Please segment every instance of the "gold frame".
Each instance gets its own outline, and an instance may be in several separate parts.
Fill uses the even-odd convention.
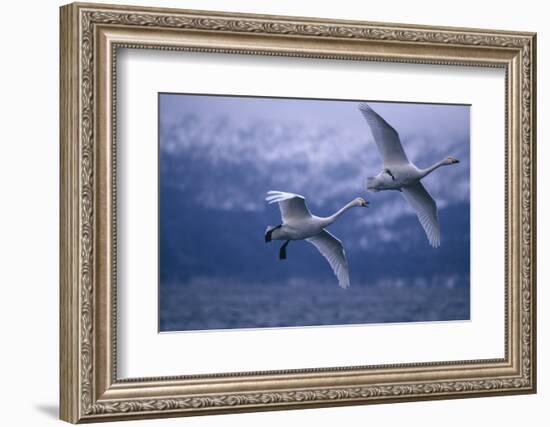
[[[60,135],[61,139],[60,300],[60,417],[71,423],[144,418],[452,398],[536,392],[535,290],[536,270],[535,69],[536,37],[533,33],[375,23],[91,4],[72,4],[61,7]],[[501,67],[506,70],[506,159],[505,256],[506,262],[505,355],[503,359],[319,369],[122,380],[116,378],[116,246],[115,125],[116,51],[118,47],[145,48],[415,63]]]

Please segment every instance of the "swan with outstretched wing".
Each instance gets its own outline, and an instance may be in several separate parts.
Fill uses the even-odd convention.
[[[367,190],[377,192],[377,191],[394,190],[401,192],[407,201],[415,211],[431,246],[435,248],[440,247],[440,228],[436,202],[422,184],[421,179],[429,174],[439,167],[459,163],[457,159],[450,156],[425,169],[418,168],[408,159],[404,150],[397,131],[366,103],[360,103],[359,108],[371,131],[375,143],[383,161],[383,169],[377,176],[367,178]]]
[[[368,202],[362,198],[357,198],[347,204],[331,216],[327,217],[319,217],[311,214],[306,204],[305,198],[298,194],[276,191],[268,191],[266,199],[269,203],[278,203],[281,212],[282,224],[275,226],[268,226],[265,233],[265,243],[275,240],[283,240],[284,242],[280,249],[279,256],[281,260],[286,259],[286,248],[291,240],[305,240],[313,244],[328,262],[337,278],[340,287],[347,288],[350,284],[348,264],[342,242],[326,230],[324,229],[338,219],[344,212],[353,207],[368,207]]]

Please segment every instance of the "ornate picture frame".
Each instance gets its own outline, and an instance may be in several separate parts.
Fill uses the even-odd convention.
[[[485,396],[536,392],[536,35],[532,33],[361,22],[76,3],[61,7],[60,122],[61,153],[60,286],[60,418],[71,423],[237,412]],[[166,50],[401,63],[497,67],[505,70],[505,193],[505,257],[504,357],[495,359],[320,368],[165,377],[121,379],[117,378],[117,290],[116,83],[117,48]]]

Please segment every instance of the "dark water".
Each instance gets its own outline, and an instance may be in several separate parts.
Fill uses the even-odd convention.
[[[333,284],[314,285],[302,283],[243,285],[210,281],[181,285],[161,286],[160,299],[160,331],[172,331],[298,326],[433,321],[466,320],[470,319],[470,307],[469,286],[403,286],[388,285],[366,286],[356,285],[348,289],[341,289]]]

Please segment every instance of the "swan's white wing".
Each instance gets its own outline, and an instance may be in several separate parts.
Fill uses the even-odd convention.
[[[420,182],[412,186],[402,187],[402,193],[405,198],[414,209],[432,247],[437,248],[440,244],[440,228],[438,220],[437,206],[435,201]]]
[[[345,288],[349,287],[350,283],[348,265],[343,246],[340,240],[335,237],[324,229],[321,233],[313,237],[306,239],[308,242],[312,243],[327,260],[338,280],[340,287]]]
[[[307,207],[303,196],[297,194],[277,191],[268,191],[266,199],[269,203],[278,203],[283,221],[311,217],[311,213]]]
[[[397,131],[391,126],[366,103],[360,103],[359,109],[368,123],[375,142],[383,161],[385,167],[390,167],[394,165],[410,163],[404,151]]]

